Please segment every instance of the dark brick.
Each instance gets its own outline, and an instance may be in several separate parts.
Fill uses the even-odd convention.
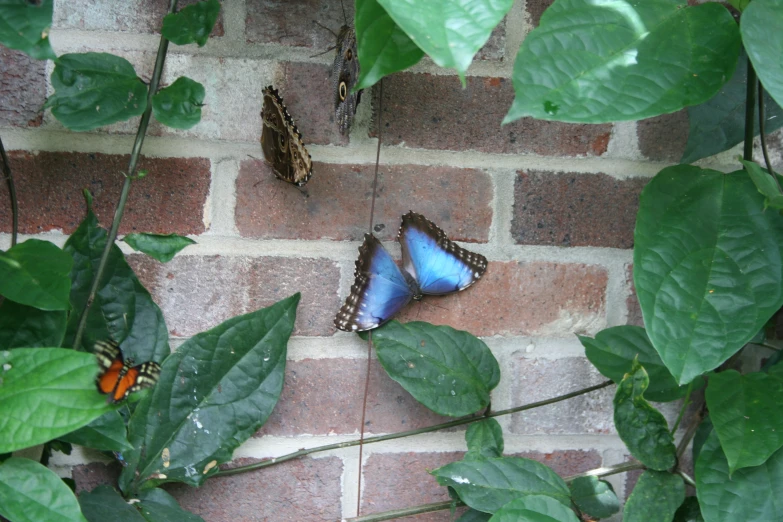
[[[78,495],[84,492],[88,492],[100,485],[110,485],[116,488],[118,479],[122,468],[118,462],[113,462],[109,464],[94,462],[94,463],[78,465],[72,469],[72,478],[76,484],[76,494]]]
[[[353,2],[344,0],[345,16],[344,18],[340,0],[301,0],[294,2],[282,2],[278,0],[246,0],[246,38],[248,42],[259,43],[276,43],[288,46],[313,48],[324,50],[335,45],[336,37],[327,30],[316,25],[315,21],[337,33],[340,27],[346,23],[346,17],[349,24],[353,24]]]
[[[69,233],[74,231],[86,214],[82,190],[88,188],[95,198],[94,209],[102,225],[110,226],[128,165],[129,156],[91,153],[43,152],[35,153],[11,152],[10,159],[18,199],[20,232],[34,234],[56,229]],[[145,178],[133,182],[119,233],[139,232],[197,234],[204,231],[203,211],[211,180],[210,161],[204,158],[142,158],[138,168],[149,172]],[[9,205],[1,204],[0,209],[0,231],[11,232],[11,215]],[[0,186],[0,201],[8,201],[7,185],[3,182]]]
[[[244,160],[237,181],[236,225],[242,236],[260,238],[360,240],[367,231],[372,193],[373,165],[344,165],[317,163],[313,166],[313,176],[302,191],[275,178],[270,167],[260,160]],[[492,218],[491,200],[493,192],[489,176],[480,170],[433,166],[380,166],[374,223],[377,234],[382,239],[396,238],[401,216],[409,210],[419,211],[439,225],[454,240],[487,241]]]
[[[626,304],[628,311],[628,315],[626,324],[644,327],[644,323],[639,301],[635,291],[635,288],[633,278],[633,265],[628,265],[626,269],[626,287],[628,288],[629,294],[626,300]]]
[[[337,293],[340,275],[339,268],[335,262],[323,259],[265,257],[179,256],[164,265],[144,255],[132,255],[127,258],[142,282],[162,309],[171,335],[178,337],[187,337],[211,328],[232,317],[266,307],[299,291],[303,294],[298,309],[294,333],[300,335],[331,335],[334,331],[333,318],[340,305]]]
[[[403,144],[407,147],[449,150],[473,150],[496,153],[534,153],[547,156],[599,156],[605,153],[612,126],[608,124],[594,125],[578,125],[525,118],[504,126],[500,124],[515,97],[510,79],[486,77],[467,77],[467,87],[463,90],[457,77],[426,74],[401,73],[384,78],[383,121],[383,144],[391,146]],[[377,113],[378,101],[377,96],[374,102],[375,122],[378,117]],[[373,124],[370,135],[377,136],[377,129]]]
[[[447,325],[470,332],[476,336],[509,335],[561,336],[577,332],[595,332],[605,325],[605,298],[607,279],[607,272],[599,267],[577,264],[563,264],[540,262],[490,262],[487,271],[481,280],[468,290],[442,297],[427,296],[422,302],[409,305],[397,318],[401,321],[418,320]]]
[[[45,71],[46,61],[32,59],[22,52],[0,46],[0,124],[27,127],[35,127],[40,126],[43,116],[42,108],[46,98],[46,76]]]
[[[632,248],[634,230],[640,192],[649,180],[645,178],[634,178],[621,180],[602,174],[551,173],[538,171],[519,171],[515,186],[514,216],[511,231],[517,244],[547,245],[567,247],[572,246],[592,246],[622,248]]]
[[[637,133],[640,150],[645,157],[652,161],[671,162],[679,162],[684,152],[689,132],[689,121],[686,109],[680,111],[643,120],[637,122]]]
[[[165,485],[166,489],[177,499],[183,508],[200,516],[206,521],[213,522],[314,521],[331,521],[340,520],[342,514],[341,493],[342,461],[334,456],[316,459],[297,459],[260,470],[230,476],[211,478],[198,488],[181,485]],[[251,459],[241,459],[246,463],[251,463]]]
[[[538,27],[542,15],[545,10],[554,3],[554,0],[527,0],[526,5],[526,9],[529,15],[530,24],[533,28]]]

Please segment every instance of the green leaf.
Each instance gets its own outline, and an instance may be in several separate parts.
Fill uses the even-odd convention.
[[[456,522],[488,522],[493,515],[486,513],[469,508]]]
[[[544,495],[549,496],[566,505],[570,505],[570,492],[565,482],[550,468],[533,460],[516,457],[501,457],[476,460],[454,462],[430,472],[438,481],[440,485],[453,488],[464,503],[476,510],[493,513],[512,500],[529,495]]]
[[[607,518],[620,511],[619,501],[610,483],[599,479],[594,476],[577,477],[569,483],[569,488],[571,492],[573,501],[580,510],[592,517],[598,519]]]
[[[0,252],[0,294],[15,302],[43,310],[69,310],[68,296],[70,285],[69,274],[72,264],[71,257],[49,241],[30,239],[4,252]]]
[[[109,409],[103,396],[96,391],[95,378],[98,371],[97,361],[93,355],[60,348],[17,348],[0,352],[0,453],[9,452],[43,443],[80,428],[105,413]]]
[[[218,470],[217,465],[231,460],[233,450],[263,425],[278,400],[283,385],[287,343],[292,331],[300,297],[298,293],[267,308],[233,318],[206,332],[193,336],[163,362],[159,380],[153,391],[139,402],[129,422],[129,440],[137,450],[123,454],[129,465],[123,469],[119,485],[126,494],[176,480],[196,487]]]
[[[516,97],[503,123],[529,116],[540,119],[580,123],[598,123],[641,119],[676,111],[684,107],[701,103],[711,98],[733,74],[740,48],[740,41],[736,23],[725,7],[714,3],[690,6],[683,0],[650,0],[632,3],[593,2],[589,0],[557,0],[542,14],[539,26],[527,35],[517,56],[512,76]]]
[[[681,478],[677,475],[661,471],[647,470],[640,477],[625,505],[623,515],[623,522],[671,522],[675,513],[685,498],[685,487]]]
[[[413,0],[378,0],[395,23],[439,66],[456,69],[464,84],[464,75],[476,53],[488,40],[492,31],[500,22],[513,5],[513,0],[442,0],[438,2],[424,2]]]
[[[644,395],[649,401],[664,402],[672,401],[682,397],[687,393],[688,385],[679,386],[651,344],[644,328],[633,326],[619,326],[605,329],[599,332],[594,339],[584,336],[578,336],[584,347],[587,359],[604,375],[618,384],[631,369],[636,357],[648,373],[650,385]],[[704,380],[700,378],[696,384],[696,388],[703,386]]]
[[[411,322],[404,324],[393,321],[373,331],[373,339],[379,360],[390,377],[396,381],[418,401],[438,414],[452,416],[462,416],[478,411],[489,403],[491,390],[497,386],[500,376],[498,363],[485,343],[469,333],[446,326],[436,326],[422,322]]]
[[[408,68],[419,62],[424,53],[393,20],[377,0],[356,0],[354,21],[357,37],[357,54],[360,64],[360,75],[355,90],[371,87],[385,76]]]
[[[493,418],[489,418],[478,422],[472,423],[468,428],[465,436],[469,452],[464,456],[465,460],[487,458],[502,457],[504,447],[504,443],[502,429],[498,422]]]
[[[161,90],[152,97],[152,103],[153,113],[156,119],[169,127],[181,129],[188,129],[199,123],[201,116],[201,109],[205,95],[205,90],[202,84],[184,76],[178,78],[173,84]]]
[[[728,3],[737,9],[737,10],[742,11],[745,9],[750,2],[750,0],[728,0]]]
[[[704,522],[700,509],[697,497],[689,495],[678,509],[675,514],[673,522]]]
[[[736,69],[729,82],[723,85],[717,94],[705,102],[688,108],[689,130],[686,147],[680,163],[691,163],[729,149],[744,140],[745,124],[745,107],[747,84],[747,57],[743,51],[739,58]],[[765,132],[770,133],[783,126],[783,111],[765,91]],[[758,136],[760,130],[756,124],[753,136]],[[758,122],[758,109],[756,105],[754,121]]]
[[[580,522],[573,511],[556,500],[550,497],[541,495],[529,495],[512,501],[505,505],[500,509],[490,518],[490,522]]]
[[[189,238],[175,234],[161,235],[163,234],[137,233],[127,235],[123,240],[135,250],[140,251],[163,263],[170,261],[177,253],[187,246],[197,242]]]
[[[115,451],[119,452],[132,450],[133,448],[127,440],[127,432],[125,424],[118,411],[109,411],[89,424],[75,431],[59,437],[60,440],[86,447],[104,451]]]
[[[39,6],[30,1],[10,0],[0,0],[0,42],[7,47],[23,51],[33,58],[43,60],[49,59],[54,60],[56,56],[50,44],[48,36],[52,21],[54,0],[42,0],[38,2]]]
[[[756,72],[763,86],[776,101],[779,105],[783,106],[783,62],[780,58],[783,54],[783,35],[780,30],[783,25],[783,0],[753,0],[744,11],[741,18],[740,29],[743,43]]]
[[[91,351],[95,342],[99,340],[113,339],[119,342],[125,357],[130,357],[139,362],[152,360],[158,362],[170,353],[167,328],[161,311],[152,299],[149,293],[140,283],[117,246],[112,244],[104,273],[88,315],[87,324],[81,347],[76,348]],[[88,297],[90,288],[107,239],[107,232],[100,227],[88,201],[87,215],[77,229],[69,238],[63,249],[75,259],[71,275],[72,284],[70,300],[74,311],[69,318],[65,345],[72,346],[79,319]]]
[[[706,399],[713,425],[729,464],[729,473],[733,474],[737,469],[762,464],[774,453],[783,446],[783,417],[779,414],[783,406],[783,380],[775,376],[758,372],[742,375],[732,369],[712,375],[706,393]]]
[[[715,431],[713,431],[705,443],[695,464],[696,489],[702,515],[708,522],[766,522],[783,519],[783,498],[780,494],[783,489],[783,449],[777,451],[762,465],[738,470],[729,477],[728,464]]]
[[[143,514],[144,518],[150,522],[204,522],[204,520],[199,516],[182,509],[175,499],[170,494],[163,490],[158,488],[140,492],[139,497],[139,510]]]
[[[619,435],[633,456],[650,468],[657,470],[665,470],[671,468],[676,463],[676,450],[664,416],[644,399],[644,393],[649,383],[648,374],[642,366],[635,362],[632,370],[618,385],[614,400],[614,422]]]
[[[664,169],[642,190],[634,238],[634,281],[648,335],[663,361],[680,384],[688,383],[697,376],[718,366],[750,340],[783,304],[783,218],[776,212],[764,212],[763,199],[745,172],[724,173],[690,166],[680,165]]]
[[[65,333],[67,315],[65,311],[60,310],[54,311],[46,311],[16,303],[5,298],[0,304],[0,350],[21,347],[60,347]]]
[[[141,515],[135,505],[127,503],[114,488],[108,485],[101,485],[89,492],[82,492],[79,497],[79,502],[83,514],[89,522],[145,522],[145,518]]]
[[[163,20],[162,35],[176,45],[184,45],[196,42],[200,48],[205,45],[218,17],[221,3],[217,0],[205,0],[184,8],[179,12],[166,15]]]
[[[772,176],[770,175],[768,170],[762,168],[754,162],[750,161],[740,160],[745,167],[746,171],[752,180],[757,189],[765,198],[765,207],[769,206],[776,209],[783,209],[783,194]]]
[[[708,416],[702,420],[697,429],[693,439],[692,448],[692,461],[696,462],[698,459],[700,451],[708,437],[713,430],[712,419]]]
[[[14,522],[87,522],[82,515],[75,495],[69,488],[55,473],[39,463],[23,458],[12,457],[0,464],[0,515]]]
[[[123,58],[107,53],[62,54],[57,60],[50,80],[56,92],[47,101],[45,107],[51,108],[54,116],[66,127],[75,131],[85,131],[140,115],[144,112],[147,106],[147,86],[138,78],[132,65]]]

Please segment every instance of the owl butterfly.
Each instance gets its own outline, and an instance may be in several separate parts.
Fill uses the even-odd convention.
[[[403,269],[398,268],[391,256],[374,235],[366,233],[364,243],[360,248],[355,270],[355,280],[349,296],[335,318],[336,327],[345,331],[363,331],[373,329],[387,322],[411,300],[420,300],[423,295],[444,295],[466,289],[480,279],[487,267],[487,261],[485,257],[462,248],[449,240],[440,228],[420,214],[410,212],[403,216],[398,236],[402,251]]]
[[[355,29],[343,24],[337,36],[336,53],[332,73],[335,102],[335,116],[340,132],[344,135],[349,132],[362,92],[361,90],[355,93],[351,92],[358,80],[360,69],[356,49],[356,34]]]
[[[278,178],[298,186],[306,184],[312,175],[312,160],[301,139],[301,135],[277,91],[271,85],[263,89],[262,124],[261,144],[265,159],[272,167]]]

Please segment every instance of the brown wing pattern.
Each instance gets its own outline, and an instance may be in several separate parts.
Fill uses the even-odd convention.
[[[349,131],[360,100],[362,91],[352,93],[351,91],[358,81],[360,71],[360,67],[356,51],[356,34],[355,29],[344,24],[338,34],[335,59],[333,65],[332,75],[333,81],[333,90],[335,98],[335,116],[340,132],[346,135]]]
[[[262,124],[261,144],[265,159],[272,167],[278,178],[298,186],[305,185],[312,175],[312,160],[302,141],[301,135],[277,91],[271,85],[263,89]]]

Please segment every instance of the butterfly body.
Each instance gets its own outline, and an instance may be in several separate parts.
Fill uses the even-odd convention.
[[[341,134],[348,134],[362,95],[362,90],[355,93],[351,92],[358,81],[360,70],[356,49],[356,34],[355,29],[347,25],[343,25],[337,35],[336,53],[332,71],[333,85],[333,90],[335,98],[335,117]]]
[[[160,372],[160,366],[154,362],[145,362],[135,367],[132,358],[124,359],[121,350],[115,341],[100,341],[95,344],[94,350],[101,371],[97,378],[97,385],[100,392],[108,395],[107,402],[118,402],[126,398],[129,394],[152,386],[157,382]]]
[[[277,90],[269,86],[263,89],[262,124],[261,144],[265,159],[272,167],[278,178],[298,186],[305,185],[312,175],[312,160],[302,141],[301,135],[296,126]]]
[[[374,235],[366,234],[356,262],[355,279],[351,292],[334,320],[337,328],[346,331],[364,331],[378,327],[389,320],[412,300],[419,300],[425,295],[443,295],[463,290],[476,282],[486,270],[487,262],[484,256],[465,250],[449,240],[440,228],[420,214],[410,212],[403,217],[398,237],[402,247],[403,269],[398,267],[388,252]]]

